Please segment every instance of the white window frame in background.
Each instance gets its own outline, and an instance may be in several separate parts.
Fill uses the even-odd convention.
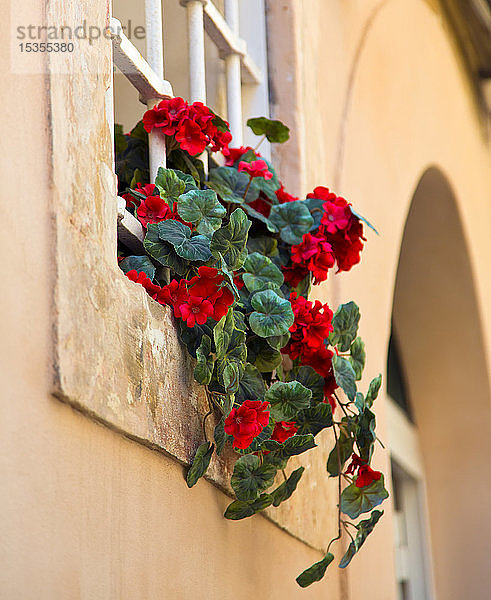
[[[188,30],[190,102],[206,102],[205,49],[205,31],[211,39],[225,62],[228,119],[235,146],[241,146],[243,141],[242,85],[257,85],[260,101],[254,103],[254,108],[262,115],[269,116],[267,64],[265,53],[266,44],[264,27],[261,38],[263,52],[261,69],[248,53],[246,43],[239,35],[241,20],[238,0],[224,0],[225,18],[210,0],[179,0],[187,13]],[[145,0],[146,44],[147,61],[124,34],[120,21],[111,17],[111,25],[114,63],[139,93],[140,101],[150,109],[162,99],[173,96],[172,86],[164,77],[164,61],[162,0]],[[118,197],[118,238],[132,251],[141,252],[144,235],[143,228],[137,219],[126,210],[126,201]],[[160,131],[153,130],[149,136],[150,181],[155,180],[159,166],[166,165],[165,140]],[[244,29],[254,32],[258,30],[250,26],[258,12],[242,10],[242,19],[251,19]],[[264,0],[254,0],[254,4],[262,9],[264,18]],[[252,36],[250,41],[254,43],[256,37]]]

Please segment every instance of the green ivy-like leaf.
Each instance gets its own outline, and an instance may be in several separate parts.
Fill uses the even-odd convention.
[[[329,341],[332,346],[337,346],[340,351],[344,352],[349,350],[354,339],[356,338],[360,316],[359,307],[352,301],[339,306],[333,318],[332,323],[334,328],[329,337]]]
[[[342,430],[337,442],[337,443],[331,451],[328,458],[327,465],[327,470],[332,477],[338,476],[340,472],[339,469],[339,463],[340,461],[342,471],[345,463],[352,456],[354,441],[352,437],[348,437]],[[339,462],[338,459],[338,448],[339,450]]]
[[[242,278],[250,293],[262,291],[268,289],[278,289],[283,283],[284,279],[283,275],[276,265],[268,258],[256,252],[248,255],[243,267],[245,271]]]
[[[293,493],[296,489],[299,481],[304,471],[304,467],[300,467],[292,472],[290,476],[277,488],[270,494],[273,496],[273,506],[277,507],[283,502],[290,498]]]
[[[262,492],[272,485],[277,471],[274,466],[267,464],[261,464],[259,457],[249,454],[238,459],[235,465],[233,474],[231,478],[231,485],[238,500],[255,500],[259,495]]]
[[[288,333],[281,336],[273,336],[266,338],[267,343],[273,348],[276,350],[280,350],[287,345],[288,342],[290,338],[290,334]]]
[[[380,374],[370,382],[369,389],[365,401],[366,406],[369,408],[373,405],[374,400],[377,398],[381,385],[382,379],[382,375]]]
[[[275,238],[268,236],[260,236],[258,237],[249,237],[247,243],[247,248],[250,253],[257,252],[272,259],[276,259],[278,256],[278,250],[277,241]]]
[[[217,455],[220,455],[225,445],[227,439],[227,435],[224,429],[224,418],[222,417],[215,427],[214,430],[214,438],[216,446],[216,451]]]
[[[225,202],[230,203],[241,204],[244,202],[244,198],[247,188],[249,187],[246,198],[246,202],[252,202],[257,199],[258,194],[256,190],[249,185],[250,177],[246,174],[238,171],[232,167],[221,166],[210,170],[209,176],[208,187],[212,188],[222,199]]]
[[[304,434],[310,433],[315,436],[322,430],[333,425],[332,411],[329,403],[321,403],[299,412],[295,418],[298,426],[298,434]]]
[[[261,373],[268,373],[273,371],[282,362],[281,353],[273,348],[268,343],[266,339],[262,338],[253,338],[247,343],[248,357],[248,361],[252,363]]]
[[[159,223],[148,225],[146,235],[144,241],[144,247],[147,253],[154,259],[163,266],[168,267],[180,276],[184,276],[188,269],[188,262],[177,254],[173,246],[169,243],[162,240],[159,234]]]
[[[211,252],[217,259],[221,254],[229,269],[234,271],[240,268],[243,264],[247,257],[247,252],[246,245],[248,232],[251,224],[244,211],[238,208],[231,215],[228,224],[214,232],[211,242]]]
[[[369,462],[371,458],[376,437],[375,431],[376,421],[375,415],[367,407],[359,417],[356,437],[357,439],[357,445],[359,449],[360,458],[365,461]]]
[[[250,315],[249,320],[251,328],[258,336],[263,337],[279,336],[287,333],[294,321],[294,317],[290,302],[282,298],[272,290],[266,290],[256,293],[251,297],[251,302],[254,312]]]
[[[193,177],[189,174],[176,169],[172,170],[180,180],[184,182],[185,186],[184,193],[186,193],[190,191],[191,190],[196,190],[198,189],[195,183],[195,181]]]
[[[272,385],[266,392],[264,399],[270,403],[271,407],[270,411],[273,418],[278,421],[288,421],[294,418],[298,411],[308,408],[310,406],[310,402],[313,392],[296,381],[286,383],[282,382],[278,382]]]
[[[315,442],[312,434],[300,435],[296,434],[282,443],[269,439],[264,442],[261,447],[262,450],[266,450],[270,452],[275,453],[277,457],[282,459],[301,454],[302,453],[317,446]]]
[[[128,256],[122,260],[119,264],[120,268],[126,273],[132,270],[136,270],[138,272],[144,272],[152,281],[154,277],[156,269],[151,261],[148,256]]]
[[[221,383],[228,394],[235,394],[239,387],[239,382],[242,375],[247,357],[247,348],[245,344],[246,334],[242,331],[235,328],[234,311],[230,308],[226,315],[218,322],[213,331],[213,335],[216,349],[216,369],[218,380]]]
[[[296,581],[300,587],[304,588],[310,585],[315,582],[320,581],[324,576],[328,566],[334,560],[334,556],[332,553],[328,552],[322,560],[313,564],[313,565],[301,573],[296,579]]]
[[[341,494],[340,508],[343,513],[347,514],[350,518],[355,519],[363,513],[369,512],[384,501],[389,495],[384,486],[383,474],[380,479],[365,487],[359,488],[353,483],[346,487]]]
[[[352,344],[350,348],[350,355],[349,360],[353,368],[355,375],[356,380],[360,380],[362,376],[363,370],[365,365],[366,355],[365,350],[364,343],[360,337],[357,337]]]
[[[264,380],[259,371],[256,367],[247,362],[245,368],[239,383],[239,387],[236,396],[236,402],[240,404],[246,400],[253,400],[262,399],[266,390]]]
[[[169,242],[180,257],[192,261],[206,261],[211,257],[210,246],[210,240],[204,235],[193,235],[189,227],[178,221],[169,219],[158,223],[157,229],[160,240],[164,242]]]
[[[351,401],[354,401],[356,393],[355,373],[350,363],[347,359],[334,355],[332,358],[332,362],[335,379],[339,387],[341,387]]]
[[[308,232],[313,223],[313,219],[307,207],[301,202],[295,201],[287,203],[276,205],[271,208],[269,219],[279,230],[281,239],[287,243],[292,245],[301,243],[304,234]]]
[[[202,338],[199,346],[196,351],[197,363],[194,370],[194,377],[197,382],[203,385],[209,384],[211,380],[214,367],[214,361],[211,355],[211,348],[212,344],[209,336],[205,334]]]
[[[255,135],[265,135],[268,140],[273,143],[285,143],[289,138],[289,128],[280,121],[278,120],[272,120],[265,117],[248,118],[247,126],[250,127]]]
[[[195,485],[199,479],[205,474],[210,462],[214,449],[214,445],[208,442],[205,442],[199,446],[190,468],[187,474],[186,481],[189,488]]]
[[[311,366],[301,366],[298,370],[290,372],[290,376],[307,388],[311,390],[312,394],[312,401],[318,402],[322,402],[324,398],[324,378],[319,375]]]
[[[184,193],[186,185],[184,181],[178,176],[174,170],[161,167],[159,166],[155,183],[171,209],[173,208],[173,202],[177,201],[180,195]]]
[[[371,514],[369,519],[363,520],[356,526],[358,531],[358,532],[355,538],[350,544],[345,554],[342,558],[339,564],[339,568],[345,568],[351,561],[354,556],[359,550],[368,536],[373,530],[379,520],[384,513],[384,511],[374,510]]]
[[[263,493],[259,498],[252,502],[237,500],[231,503],[224,514],[224,517],[231,520],[238,520],[249,517],[271,505],[273,499],[271,495]]]
[[[216,194],[213,190],[193,190],[181,195],[178,201],[178,213],[184,221],[196,225],[198,233],[206,235],[210,235],[221,226],[222,219],[226,214],[226,210],[218,200]]]

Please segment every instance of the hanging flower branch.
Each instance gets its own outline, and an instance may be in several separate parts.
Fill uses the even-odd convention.
[[[381,376],[372,380],[365,394],[356,388],[365,364],[364,342],[357,335],[360,312],[354,301],[339,306],[334,314],[329,305],[307,300],[311,286],[325,281],[331,273],[350,270],[359,261],[363,245],[363,224],[374,228],[352,208],[351,204],[324,187],[317,187],[303,200],[286,193],[272,165],[251,147],[232,148],[228,124],[201,103],[188,104],[180,97],[159,102],[127,136],[116,129],[116,163],[120,193],[145,230],[144,255],[129,255],[121,248],[120,267],[132,281],[143,286],[155,301],[171,307],[184,345],[196,362],[194,377],[205,389],[211,410],[219,414],[213,441],[205,440],[198,449],[186,480],[190,488],[205,474],[213,453],[220,454],[227,443],[238,455],[230,482],[236,498],[225,511],[226,519],[239,520],[286,501],[294,492],[304,472],[303,466],[287,474],[289,458],[316,448],[315,436],[328,427],[333,429],[335,442],[327,461],[328,476],[338,479],[338,534],[328,544],[325,557],[296,578],[302,588],[321,579],[334,557],[330,550],[344,530],[352,540],[338,566],[346,568],[383,513],[374,509],[388,496],[382,474],[370,467],[376,436],[372,406],[381,385]],[[156,127],[166,135],[168,166],[159,168],[155,182],[149,182],[147,134]],[[247,121],[254,133],[276,144],[288,140],[290,130],[280,122],[257,117]],[[206,175],[199,155],[208,148],[210,152],[210,171]],[[213,153],[221,151],[226,166],[220,166],[213,159]],[[278,485],[277,474],[282,471],[285,480]],[[364,513],[370,518],[355,522]]]

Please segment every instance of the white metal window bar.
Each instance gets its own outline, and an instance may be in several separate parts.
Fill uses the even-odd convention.
[[[264,76],[247,52],[247,45],[239,36],[239,0],[225,0],[225,19],[211,0],[179,0],[187,11],[188,31],[190,101],[206,102],[205,53],[205,31],[217,47],[226,65],[227,99],[228,120],[235,145],[241,145],[243,140],[242,131],[243,120],[241,96],[242,83],[259,84],[264,80]],[[163,98],[173,96],[171,84],[163,78],[162,0],[145,0],[145,9],[147,61],[124,34],[120,22],[112,17],[111,24],[114,63],[139,93],[141,101],[151,108]],[[124,199],[118,198],[118,235],[122,242],[134,251],[141,251],[144,234],[140,223],[126,209]],[[159,166],[165,165],[165,141],[160,132],[154,130],[149,137],[150,177],[154,181]]]

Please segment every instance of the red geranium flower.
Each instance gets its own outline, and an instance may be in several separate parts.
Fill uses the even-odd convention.
[[[274,429],[271,438],[281,443],[282,443],[294,435],[298,431],[298,427],[294,421],[290,422],[280,421],[275,424]]]
[[[328,270],[334,265],[335,261],[332,246],[322,237],[318,237],[306,232],[303,236],[302,243],[292,246],[292,262],[296,264],[304,266],[313,273],[314,279],[314,283],[318,283],[327,279]]]
[[[199,125],[193,121],[185,118],[181,123],[175,136],[176,139],[179,143],[181,148],[193,156],[200,154],[204,151],[208,142]]]
[[[305,278],[308,275],[309,271],[306,267],[296,264],[291,267],[282,266],[281,269],[283,273],[285,282],[293,288],[296,288]]]
[[[326,201],[332,201],[336,198],[336,194],[329,191],[329,189],[323,186],[319,186],[314,188],[313,192],[307,194],[307,198],[313,198],[320,199]]]
[[[213,267],[201,266],[198,270],[198,275],[189,280],[189,285],[190,293],[194,295],[209,299],[213,306],[213,318],[218,321],[227,313],[228,309],[234,302],[234,297],[229,288],[224,285],[224,277],[219,273],[217,269]]]
[[[291,202],[299,200],[299,198],[292,195],[286,192],[282,183],[279,189],[275,191],[275,194],[280,204]]]
[[[180,306],[189,296],[186,280],[181,280],[179,281],[173,280],[167,285],[162,287],[156,299],[161,304],[172,306],[175,317],[179,318],[181,317]]]
[[[359,488],[365,487],[369,485],[374,481],[378,481],[381,477],[382,473],[374,470],[364,461],[357,454],[353,453],[351,458],[351,462],[346,471],[347,474],[353,474],[358,470],[358,475],[355,481],[355,485]]]
[[[154,299],[156,299],[161,290],[160,286],[153,284],[151,280],[144,271],[137,272],[135,269],[129,271],[125,274],[130,280],[143,286],[149,295]]]
[[[181,97],[164,99],[151,109],[145,112],[143,119],[144,128],[147,132],[151,132],[154,127],[160,128],[166,135],[174,135],[177,130],[181,117],[184,113],[188,105]]]
[[[147,196],[145,200],[143,200],[137,210],[137,216],[143,226],[147,227],[148,223],[156,223],[169,218],[171,214],[171,210],[165,200],[159,196]]]
[[[257,177],[262,177],[267,180],[271,179],[273,175],[268,169],[267,163],[263,160],[257,160],[249,163],[244,161],[239,162],[238,171],[248,173],[251,179]]]
[[[186,323],[188,327],[194,327],[195,323],[204,324],[208,318],[213,315],[213,305],[209,300],[194,296],[188,296],[183,302],[179,304],[179,310],[181,317]]]
[[[309,348],[305,351],[303,353],[301,357],[301,364],[311,366],[317,373],[323,377],[327,377],[332,369],[332,360],[333,352],[322,345],[316,350]]]
[[[254,150],[249,146],[246,147],[242,146],[238,148],[228,148],[224,149],[223,153],[226,158],[225,166],[233,166],[237,160],[238,160],[246,153],[250,150]]]
[[[143,186],[141,183],[137,183],[134,190],[146,196],[159,196],[159,191],[156,185],[152,184],[147,184]],[[142,201],[129,193],[126,193],[121,195],[126,201],[126,207],[129,208],[138,207]]]
[[[338,230],[341,231],[346,229],[350,221],[351,213],[348,203],[344,198],[337,197],[332,201],[328,201],[323,204],[324,212],[321,222],[325,227],[325,231],[331,234],[335,234]]]
[[[267,411],[268,403],[266,402],[247,400],[241,406],[233,409],[225,420],[224,429],[226,433],[234,438],[233,447],[243,449],[249,447],[253,440],[269,423],[269,411]]]

